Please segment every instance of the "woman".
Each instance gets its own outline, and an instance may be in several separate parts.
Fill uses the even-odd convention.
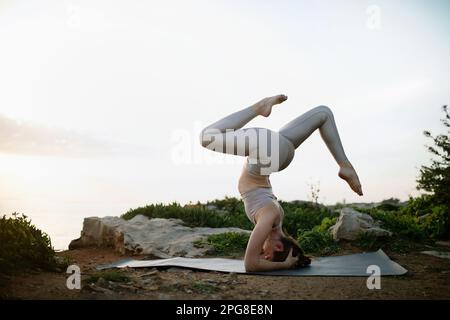
[[[267,117],[271,114],[272,107],[288,99],[284,94],[263,99],[251,106],[236,112],[210,125],[201,131],[200,140],[203,147],[214,151],[247,157],[238,184],[238,189],[243,199],[247,216],[255,225],[250,237],[247,247],[244,260],[246,270],[250,272],[292,268],[310,263],[310,259],[304,256],[303,252],[296,241],[283,232],[282,227],[284,212],[273,193],[269,177],[271,173],[280,171],[286,168],[292,160],[296,149],[317,129],[340,168],[338,176],[346,181],[354,192],[361,196],[363,195],[358,176],[345,154],[331,110],[325,106],[319,106],[308,111],[287,124],[277,132],[264,128],[241,128],[251,120],[259,115]]]

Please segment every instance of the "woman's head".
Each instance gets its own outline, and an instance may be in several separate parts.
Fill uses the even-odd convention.
[[[292,248],[292,254],[294,257],[298,257],[298,261],[297,266],[301,266],[309,264],[311,262],[309,258],[305,256],[303,251],[297,241],[290,236],[284,234],[281,232],[274,236],[273,235],[268,237],[263,246],[264,257],[268,260],[276,262],[280,262],[285,261],[289,254]]]

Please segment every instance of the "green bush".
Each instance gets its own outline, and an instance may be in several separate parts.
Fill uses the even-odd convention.
[[[450,216],[448,207],[443,205],[438,205],[440,206],[435,206],[431,208],[431,212],[422,220],[422,226],[425,231],[429,237],[435,239],[439,239],[443,237],[449,229],[450,221]]]
[[[411,196],[406,206],[402,207],[400,210],[401,213],[418,217],[426,214],[429,213],[429,209],[434,205],[433,198],[431,195],[426,195],[426,194],[419,197],[413,198]]]
[[[383,227],[393,232],[395,237],[417,241],[423,241],[431,239],[439,239],[443,237],[450,223],[450,218],[448,206],[433,204],[433,199],[428,195],[424,195],[416,198],[410,198],[409,202],[403,207],[399,207],[396,211],[390,210],[381,210],[380,206],[370,209],[364,211],[370,214],[374,219],[382,221]]]
[[[4,215],[0,220],[0,273],[5,273],[9,274],[30,269],[54,270],[57,266],[55,258],[55,253],[51,245],[51,241],[48,235],[32,225],[30,220],[24,215],[15,214],[8,218]]]
[[[194,244],[201,247],[205,245],[209,245],[214,249],[214,253],[219,255],[226,256],[242,255],[245,251],[249,239],[249,235],[247,234],[235,232],[229,232],[227,233],[217,234],[208,236],[206,239],[197,241]]]
[[[397,236],[403,237],[412,240],[423,240],[428,236],[424,229],[420,224],[419,218],[408,214],[404,214],[400,211],[382,211],[378,209],[372,209],[370,214],[374,218],[381,221],[383,227],[393,232]]]
[[[253,226],[243,211],[234,209],[232,212],[218,212],[215,210],[210,210],[204,205],[199,203],[194,205],[191,204],[182,206],[176,202],[169,205],[159,204],[153,205],[153,204],[135,209],[131,209],[120,217],[127,220],[131,219],[137,215],[141,214],[149,218],[174,218],[183,220],[188,226],[195,227],[211,227],[215,228],[222,227],[237,227],[248,230],[252,230]],[[227,200],[231,202],[235,200]]]
[[[375,207],[379,210],[386,211],[397,211],[399,208],[399,206],[395,204],[389,203],[383,203]]]
[[[307,231],[313,229],[315,226],[320,225],[324,218],[334,218],[338,215],[327,208],[322,206],[317,206],[311,203],[307,203],[307,202],[299,204],[287,203],[282,201],[280,202],[285,212],[285,217],[283,223],[283,225],[287,232],[292,235],[298,234],[298,232]]]
[[[417,184],[416,188],[431,193],[425,198],[433,203],[428,207],[433,213],[440,222],[434,225],[431,230],[427,229],[435,236],[441,238],[450,238],[450,114],[446,104],[442,108],[445,114],[444,118],[440,120],[446,128],[446,133],[433,136],[430,131],[424,131],[424,135],[432,140],[435,145],[427,146],[428,151],[433,155],[430,165],[422,165],[420,169],[420,174],[418,179],[416,180]],[[442,206],[445,206],[447,209],[443,211]],[[439,209],[434,208],[439,206]]]
[[[335,224],[337,218],[331,218],[325,217],[319,225],[317,225],[310,230],[306,230],[300,229],[297,235],[299,243],[304,251],[308,254],[329,255],[334,253],[338,251],[339,247],[337,243],[335,243],[328,228]]]
[[[358,238],[354,243],[355,246],[363,249],[372,251],[377,250],[381,248],[401,253],[406,253],[423,247],[419,243],[411,241],[408,239],[400,237],[394,235],[390,237],[379,238],[372,234],[361,234]]]
[[[239,215],[244,214],[245,216],[245,211],[243,201],[233,197],[225,197],[225,199],[218,199],[211,201],[206,202],[206,206],[212,205],[217,207],[218,211],[219,210],[227,211],[227,213]]]

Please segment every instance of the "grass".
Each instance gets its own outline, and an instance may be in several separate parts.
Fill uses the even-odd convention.
[[[218,289],[215,285],[205,282],[201,281],[197,281],[192,284],[192,289],[198,293],[207,293],[205,294],[212,293],[218,291]]]

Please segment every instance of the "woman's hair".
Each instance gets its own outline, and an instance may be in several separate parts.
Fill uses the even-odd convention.
[[[291,249],[292,249],[292,254],[294,257],[298,257],[298,261],[296,267],[307,265],[309,265],[311,261],[307,256],[305,256],[304,252],[296,240],[290,236],[282,235],[280,239],[283,245],[283,251],[274,252],[272,261],[276,262],[280,262],[285,261],[288,256]]]

